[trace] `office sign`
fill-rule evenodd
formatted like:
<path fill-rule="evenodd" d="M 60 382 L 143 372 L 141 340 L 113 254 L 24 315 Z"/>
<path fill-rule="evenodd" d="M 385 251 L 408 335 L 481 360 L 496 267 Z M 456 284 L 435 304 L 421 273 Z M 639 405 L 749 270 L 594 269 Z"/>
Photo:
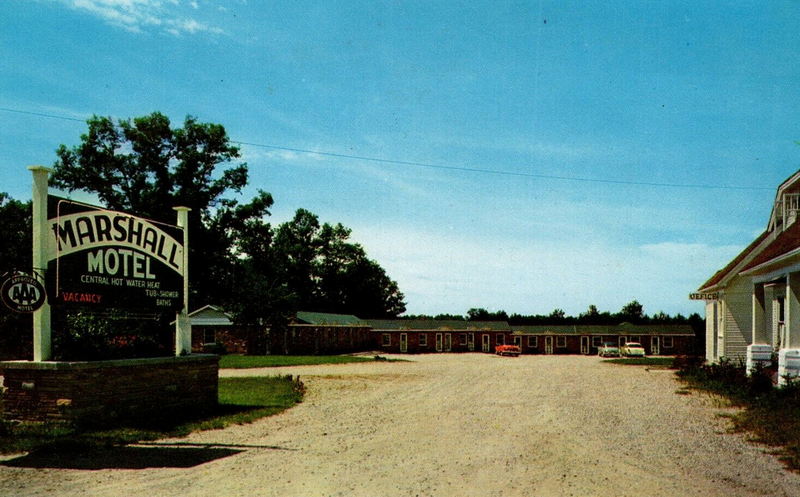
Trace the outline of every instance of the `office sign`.
<path fill-rule="evenodd" d="M 52 305 L 84 306 L 94 308 L 116 308 L 162 310 L 179 310 L 183 304 L 183 232 L 179 227 L 141 218 L 122 212 L 105 210 L 99 207 L 78 203 L 48 195 L 48 238 L 47 242 L 48 278 L 48 289 Z"/>
<path fill-rule="evenodd" d="M 719 300 L 719 292 L 702 292 L 700 293 L 690 293 L 689 296 L 690 300 Z"/>

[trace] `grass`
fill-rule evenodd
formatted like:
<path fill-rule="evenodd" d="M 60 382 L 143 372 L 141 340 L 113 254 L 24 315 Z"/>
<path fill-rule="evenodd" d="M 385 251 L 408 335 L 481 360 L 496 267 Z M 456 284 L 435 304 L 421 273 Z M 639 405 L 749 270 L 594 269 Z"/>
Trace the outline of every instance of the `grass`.
<path fill-rule="evenodd" d="M 674 358 L 668 357 L 637 357 L 633 358 L 621 358 L 605 360 L 605 362 L 616 364 L 642 366 L 671 367 L 674 361 Z"/>
<path fill-rule="evenodd" d="M 195 431 L 223 428 L 230 425 L 248 423 L 280 412 L 291 407 L 303 399 L 304 385 L 288 376 L 276 377 L 220 378 L 219 383 L 219 403 L 215 411 L 204 416 L 192 419 L 150 419 L 118 428 L 99 430 L 83 430 L 63 424 L 35 423 L 22 423 L 16 424 L 0 421 L 0 453 L 28 452 L 38 450 L 70 450 L 121 445 L 167 437 L 184 436 Z"/>
<path fill-rule="evenodd" d="M 251 368 L 277 367 L 310 365 L 341 364 L 363 362 L 386 361 L 398 361 L 398 359 L 387 359 L 381 356 L 353 356 L 345 355 L 311 356 L 271 355 L 265 356 L 222 355 L 220 359 L 219 367 L 236 369 Z"/>
<path fill-rule="evenodd" d="M 757 368 L 752 375 L 746 376 L 744 365 L 727 362 L 716 364 L 681 368 L 678 374 L 689 388 L 719 396 L 724 399 L 729 406 L 740 407 L 739 411 L 728 415 L 734 432 L 749 434 L 754 441 L 773 447 L 777 456 L 792 470 L 800 473 L 800 383 L 796 382 L 782 388 L 773 388 L 771 373 L 769 369 Z"/>

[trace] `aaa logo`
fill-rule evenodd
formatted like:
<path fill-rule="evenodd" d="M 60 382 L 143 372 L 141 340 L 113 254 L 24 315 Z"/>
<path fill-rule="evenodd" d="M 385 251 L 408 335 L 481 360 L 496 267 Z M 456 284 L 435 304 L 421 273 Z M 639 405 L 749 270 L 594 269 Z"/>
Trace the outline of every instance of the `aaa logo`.
<path fill-rule="evenodd" d="M 12 310 L 18 312 L 33 312 L 38 309 L 44 304 L 46 296 L 45 290 L 42 284 L 34 277 L 23 273 L 14 273 L 5 279 L 0 287 L 0 297 L 5 305 Z"/>

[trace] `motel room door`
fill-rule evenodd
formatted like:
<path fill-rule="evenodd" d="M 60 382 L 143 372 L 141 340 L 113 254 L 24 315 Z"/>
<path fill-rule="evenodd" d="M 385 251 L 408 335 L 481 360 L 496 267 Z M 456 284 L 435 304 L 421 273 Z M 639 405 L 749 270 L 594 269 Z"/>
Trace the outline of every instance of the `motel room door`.
<path fill-rule="evenodd" d="M 451 351 L 452 347 L 452 334 L 450 333 L 446 333 L 445 335 L 444 350 L 447 352 Z"/>
<path fill-rule="evenodd" d="M 651 355 L 660 355 L 660 337 L 656 336 L 652 336 L 654 337 L 651 337 Z"/>
<path fill-rule="evenodd" d="M 490 352 L 490 335 L 486 334 L 482 334 L 482 351 L 485 352 Z"/>
<path fill-rule="evenodd" d="M 436 336 L 436 341 L 435 348 L 437 352 L 442 352 L 443 346 L 443 337 L 442 333 L 437 333 Z"/>
<path fill-rule="evenodd" d="M 581 354 L 588 355 L 590 352 L 590 337 L 588 336 L 581 336 Z"/>
<path fill-rule="evenodd" d="M 553 336 L 545 336 L 545 354 L 553 354 Z"/>
<path fill-rule="evenodd" d="M 468 337 L 468 349 L 470 352 L 475 350 L 475 338 L 474 333 L 469 333 L 467 339 Z"/>
<path fill-rule="evenodd" d="M 408 341 L 407 334 L 405 333 L 401 333 L 400 336 L 400 352 L 405 353 L 407 352 L 408 346 Z"/>

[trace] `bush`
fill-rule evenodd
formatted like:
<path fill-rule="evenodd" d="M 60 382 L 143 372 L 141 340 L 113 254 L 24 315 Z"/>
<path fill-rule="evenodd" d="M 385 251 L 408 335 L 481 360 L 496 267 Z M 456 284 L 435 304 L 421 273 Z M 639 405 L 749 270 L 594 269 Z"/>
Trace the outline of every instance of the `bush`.
<path fill-rule="evenodd" d="M 225 355 L 228 353 L 226 348 L 224 344 L 219 342 L 212 344 L 207 344 L 203 345 L 203 353 L 221 355 Z"/>
<path fill-rule="evenodd" d="M 709 364 L 700 364 L 696 361 L 684 360 L 678 374 L 682 378 L 698 388 L 727 396 L 741 404 L 747 400 L 756 397 L 772 392 L 773 388 L 773 370 L 771 366 L 764 366 L 759 362 L 748 377 L 745 365 L 742 361 L 733 361 L 723 358 L 719 363 Z"/>
<path fill-rule="evenodd" d="M 171 331 L 163 319 L 150 319 L 119 314 L 101 315 L 80 311 L 65 313 L 54 320 L 53 333 L 53 355 L 55 360 L 72 361 L 89 361 L 164 356 L 171 354 Z"/>

